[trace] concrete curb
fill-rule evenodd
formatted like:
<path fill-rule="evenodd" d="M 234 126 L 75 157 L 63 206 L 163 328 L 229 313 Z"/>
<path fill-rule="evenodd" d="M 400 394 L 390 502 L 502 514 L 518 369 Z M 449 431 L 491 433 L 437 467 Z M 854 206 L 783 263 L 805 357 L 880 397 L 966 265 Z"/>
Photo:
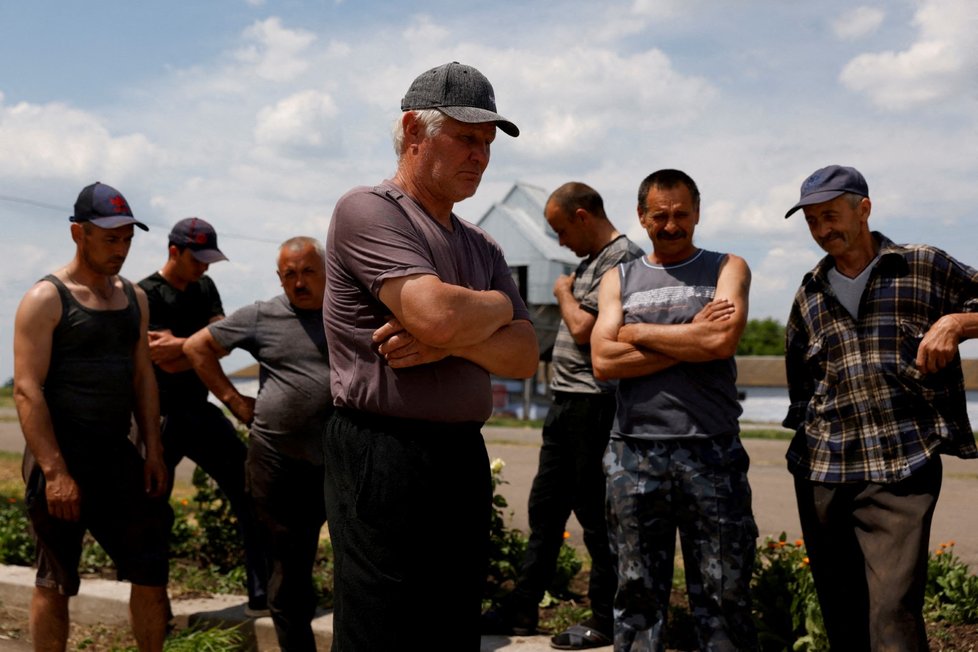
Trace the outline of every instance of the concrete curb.
<path fill-rule="evenodd" d="M 247 640 L 245 649 L 251 652 L 277 652 L 279 648 L 271 618 L 250 618 L 245 615 L 246 597 L 232 595 L 213 595 L 207 598 L 173 599 L 171 604 L 177 624 L 182 627 L 200 623 L 209 625 L 240 626 Z M 71 599 L 70 612 L 72 621 L 89 625 L 128 626 L 129 587 L 127 583 L 101 579 L 83 579 L 78 596 Z M 29 567 L 0 565 L 0 604 L 9 612 L 27 619 L 29 606 L 34 584 L 35 570 Z M 549 636 L 508 637 L 503 636 L 483 636 L 481 652 L 550 652 Z M 319 650 L 329 650 L 332 643 L 332 612 L 323 612 L 314 619 L 313 628 Z M 8 647 L 0 640 L 0 649 L 26 649 L 21 643 Z M 430 645 L 433 651 L 446 649 L 438 640 L 433 640 Z"/>

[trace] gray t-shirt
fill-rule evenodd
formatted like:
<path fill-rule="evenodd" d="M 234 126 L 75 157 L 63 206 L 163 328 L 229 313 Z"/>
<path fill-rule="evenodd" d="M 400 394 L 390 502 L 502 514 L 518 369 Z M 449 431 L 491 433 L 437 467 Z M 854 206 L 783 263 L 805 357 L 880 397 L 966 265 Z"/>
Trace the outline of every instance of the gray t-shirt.
<path fill-rule="evenodd" d="M 239 309 L 224 319 L 209 325 L 208 329 L 218 344 L 228 351 L 238 347 L 247 351 L 260 363 L 259 387 L 251 436 L 264 439 L 273 447 L 289 456 L 322 464 L 320 439 L 327 418 L 332 410 L 328 356 L 320 311 L 295 309 L 283 294 L 267 301 L 260 301 Z"/>
<path fill-rule="evenodd" d="M 553 350 L 553 378 L 550 387 L 555 391 L 592 394 L 613 392 L 616 384 L 612 382 L 603 382 L 595 380 L 591 359 L 591 348 L 589 343 L 580 345 L 575 342 L 563 318 L 560 323 Z M 582 309 L 596 315 L 598 308 L 598 294 L 601 278 L 606 271 L 618 264 L 644 255 L 643 250 L 624 235 L 619 235 L 596 254 L 582 261 L 575 270 L 572 292 Z"/>
<path fill-rule="evenodd" d="M 498 244 L 482 230 L 452 215 L 453 231 L 444 228 L 392 183 L 386 182 L 377 187 L 356 187 L 339 200 L 333 214 L 327 239 L 327 294 L 323 316 L 329 344 L 334 405 L 390 416 L 444 422 L 485 421 L 492 411 L 489 373 L 474 363 L 451 356 L 440 361 L 405 369 L 391 369 L 378 353 L 370 336 L 391 317 L 391 312 L 378 298 L 383 281 L 415 274 L 435 274 L 441 281 L 477 290 L 499 290 L 508 295 L 514 307 L 514 319 L 529 320 L 529 314 Z"/>
<path fill-rule="evenodd" d="M 621 379 L 618 386 L 616 415 L 612 436 L 627 436 L 644 439 L 669 439 L 687 437 L 705 437 L 738 433 L 741 409 L 736 392 L 736 366 L 733 358 L 696 363 L 683 362 L 656 373 L 634 378 Z M 645 257 L 621 265 L 621 295 L 624 323 L 647 323 L 676 324 L 689 323 L 700 310 L 714 298 L 720 268 L 727 255 L 702 249 L 686 260 L 672 265 L 654 265 Z"/>

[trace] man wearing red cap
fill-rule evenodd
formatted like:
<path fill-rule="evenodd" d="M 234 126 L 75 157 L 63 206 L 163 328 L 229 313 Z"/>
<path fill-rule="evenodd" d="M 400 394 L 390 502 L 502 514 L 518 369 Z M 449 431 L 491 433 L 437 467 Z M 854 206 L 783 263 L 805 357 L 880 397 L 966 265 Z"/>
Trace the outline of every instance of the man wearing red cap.
<path fill-rule="evenodd" d="M 417 76 L 400 105 L 403 112 L 394 129 L 398 165 L 394 179 L 348 192 L 336 205 L 327 237 L 327 297 L 324 310 L 335 411 L 324 432 L 325 496 L 335 560 L 334 651 L 418 649 L 432 645 L 428 635 L 435 631 L 449 643 L 438 649 L 475 651 L 480 648 L 479 616 L 486 575 L 492 490 L 488 457 L 480 429 L 491 413 L 490 374 L 522 378 L 533 375 L 538 363 L 537 341 L 525 306 L 500 248 L 487 234 L 453 214 L 454 204 L 476 193 L 498 128 L 513 137 L 520 131 L 497 113 L 491 84 L 477 69 L 452 62 Z"/>
<path fill-rule="evenodd" d="M 213 280 L 205 274 L 210 264 L 228 260 L 217 245 L 217 235 L 211 224 L 197 216 L 179 220 L 170 231 L 167 261 L 162 268 L 139 282 L 148 297 L 150 314 L 149 329 L 149 347 L 160 392 L 160 410 L 164 418 L 162 433 L 166 464 L 171 474 L 182 459 L 187 456 L 214 479 L 230 501 L 243 535 L 246 561 L 249 615 L 267 615 L 266 584 L 267 569 L 252 503 L 246 492 L 245 472 L 246 446 L 239 438 L 235 428 L 218 407 L 208 401 L 208 391 L 183 352 L 184 341 L 200 329 L 224 317 L 222 302 Z"/>
<path fill-rule="evenodd" d="M 967 414 L 958 344 L 978 334 L 978 272 L 931 246 L 896 244 L 867 225 L 872 206 L 865 177 L 852 167 L 832 165 L 815 171 L 802 183 L 800 200 L 784 217 L 802 209 L 812 237 L 827 254 L 804 278 L 795 296 L 786 332 L 786 365 L 791 405 L 783 425 L 796 431 L 787 453 L 788 467 L 794 475 L 799 515 L 831 649 L 843 650 L 928 650 L 922 614 L 931 523 L 942 483 L 941 453 L 974 459 L 978 454 Z"/>
<path fill-rule="evenodd" d="M 160 438 L 157 392 L 147 345 L 148 306 L 144 292 L 119 275 L 131 245 L 135 225 L 146 231 L 148 227 L 134 219 L 125 198 L 115 189 L 99 182 L 83 189 L 75 205 L 70 234 L 76 245 L 76 256 L 67 265 L 36 284 L 23 298 L 14 321 L 14 396 L 26 445 L 24 472 L 27 507 L 37 547 L 37 577 L 31 604 L 30 632 L 36 650 L 65 649 L 69 629 L 68 602 L 79 590 L 78 566 L 84 532 L 88 529 L 115 562 L 119 578 L 131 582 L 130 610 L 133 630 L 140 651 L 161 651 L 166 627 L 167 543 L 173 515 L 165 498 L 167 475 Z M 133 416 L 146 449 L 144 460 L 128 436 Z"/>

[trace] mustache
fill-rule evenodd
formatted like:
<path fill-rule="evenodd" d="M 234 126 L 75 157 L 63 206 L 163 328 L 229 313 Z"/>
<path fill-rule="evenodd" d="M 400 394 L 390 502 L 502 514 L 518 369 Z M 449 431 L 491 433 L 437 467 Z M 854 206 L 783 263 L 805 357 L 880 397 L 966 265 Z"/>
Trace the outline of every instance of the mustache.
<path fill-rule="evenodd" d="M 674 233 L 660 232 L 657 236 L 658 240 L 672 241 L 677 240 L 681 240 L 687 238 L 688 233 L 683 230 Z"/>

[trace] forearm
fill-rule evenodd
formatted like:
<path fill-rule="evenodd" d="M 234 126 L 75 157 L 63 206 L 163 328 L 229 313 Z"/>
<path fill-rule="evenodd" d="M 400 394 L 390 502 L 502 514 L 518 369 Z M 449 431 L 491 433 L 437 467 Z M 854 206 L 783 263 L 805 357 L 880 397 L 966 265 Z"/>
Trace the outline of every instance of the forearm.
<path fill-rule="evenodd" d="M 598 346 L 592 340 L 592 364 L 595 375 L 599 380 L 606 380 L 638 377 L 653 374 L 678 364 L 680 361 L 659 352 L 621 342 L 612 342 L 605 340 Z"/>
<path fill-rule="evenodd" d="M 729 322 L 703 322 L 679 324 L 636 323 L 623 326 L 619 333 L 619 339 L 624 343 L 659 353 L 677 360 L 687 362 L 702 362 L 730 357 L 735 353 L 739 334 L 735 330 L 735 324 Z"/>
<path fill-rule="evenodd" d="M 457 286 L 447 286 L 447 292 L 430 306 L 418 305 L 411 307 L 406 306 L 408 312 L 407 329 L 423 342 L 436 346 L 449 349 L 461 348 L 480 344 L 491 338 L 498 331 L 513 320 L 513 307 L 508 297 L 500 291 L 477 291 Z M 410 315 L 417 315 L 412 321 Z"/>
<path fill-rule="evenodd" d="M 535 331 L 529 322 L 520 320 L 511 322 L 496 331 L 483 342 L 451 350 L 451 355 L 465 359 L 478 365 L 492 374 L 510 378 L 529 378 L 536 372 L 539 359 L 539 352 Z"/>
<path fill-rule="evenodd" d="M 595 314 L 583 309 L 570 290 L 564 289 L 555 293 L 557 298 L 562 321 L 565 323 L 574 341 L 579 345 L 585 345 L 589 343 L 591 332 L 595 322 Z"/>
<path fill-rule="evenodd" d="M 156 455 L 162 456 L 162 446 L 160 428 L 160 412 L 158 388 L 150 365 L 146 365 L 147 368 L 136 372 L 134 379 L 135 404 L 134 409 L 134 415 L 137 427 L 146 450 L 147 458 Z"/>

